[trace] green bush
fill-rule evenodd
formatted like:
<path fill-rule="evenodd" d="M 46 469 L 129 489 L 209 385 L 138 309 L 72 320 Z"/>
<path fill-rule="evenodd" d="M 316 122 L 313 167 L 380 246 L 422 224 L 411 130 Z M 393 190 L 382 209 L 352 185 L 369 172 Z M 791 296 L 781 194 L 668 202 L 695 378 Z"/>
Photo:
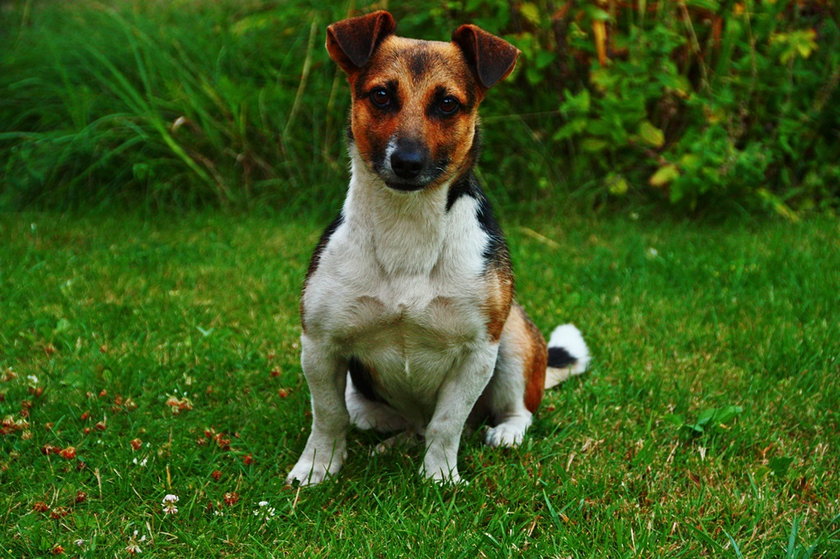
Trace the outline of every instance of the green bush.
<path fill-rule="evenodd" d="M 483 178 L 492 197 L 511 208 L 538 210 L 571 200 L 576 207 L 667 205 L 682 213 L 725 211 L 776 212 L 794 220 L 804 211 L 836 211 L 840 178 L 840 94 L 840 38 L 834 5 L 826 0 L 736 2 L 731 0 L 526 2 L 468 0 L 461 2 L 418 2 L 391 7 L 403 35 L 445 40 L 457 25 L 470 20 L 509 39 L 524 52 L 516 73 L 489 96 L 484 108 Z M 211 205 L 232 208 L 303 207 L 313 198 L 333 207 L 343 194 L 345 176 L 344 133 L 348 97 L 343 78 L 323 50 L 324 26 L 347 15 L 346 6 L 316 6 L 305 0 L 192 2 L 130 1 L 61 3 L 29 0 L 12 3 L 0 12 L 0 135 L 0 206 L 7 208 L 88 206 L 99 202 L 172 208 Z"/>

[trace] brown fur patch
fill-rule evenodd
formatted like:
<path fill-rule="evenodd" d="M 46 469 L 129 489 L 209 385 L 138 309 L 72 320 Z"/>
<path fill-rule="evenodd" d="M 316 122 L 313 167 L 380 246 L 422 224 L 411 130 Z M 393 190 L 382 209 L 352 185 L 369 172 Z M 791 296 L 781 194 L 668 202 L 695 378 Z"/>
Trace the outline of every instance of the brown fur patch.
<path fill-rule="evenodd" d="M 547 346 L 542 334 L 530 320 L 522 309 L 517 306 L 523 317 L 529 341 L 523 364 L 523 373 L 525 381 L 525 389 L 524 402 L 527 409 L 533 413 L 536 411 L 543 397 L 544 392 L 547 357 Z"/>
<path fill-rule="evenodd" d="M 546 371 L 547 355 L 546 343 L 541 333 L 530 320 L 525 312 L 517 303 L 513 302 L 504 329 L 505 351 L 521 363 L 524 383 L 523 403 L 530 412 L 535 413 L 543 397 Z"/>
<path fill-rule="evenodd" d="M 513 281 L 512 272 L 509 266 L 491 266 L 485 276 L 487 296 L 484 307 L 487 318 L 487 329 L 490 339 L 494 342 L 498 341 L 507 322 L 510 314 L 513 295 Z"/>
<path fill-rule="evenodd" d="M 524 403 L 527 409 L 533 413 L 538 407 L 543 397 L 547 356 L 546 343 L 541 333 L 530 320 L 525 312 L 518 304 L 514 303 L 511 310 L 505 329 L 506 340 L 510 340 L 512 346 L 511 350 L 518 356 L 522 363 L 525 388 L 524 393 Z"/>

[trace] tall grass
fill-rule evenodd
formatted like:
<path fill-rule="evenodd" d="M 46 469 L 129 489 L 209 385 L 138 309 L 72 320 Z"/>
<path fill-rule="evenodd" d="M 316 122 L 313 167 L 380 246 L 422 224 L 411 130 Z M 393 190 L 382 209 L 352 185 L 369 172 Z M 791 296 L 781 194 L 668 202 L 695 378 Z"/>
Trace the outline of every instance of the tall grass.
<path fill-rule="evenodd" d="M 74 3 L 70 4 L 27 3 L 27 10 L 4 12 L 5 39 L 12 47 L 3 58 L 1 111 L 4 131 L 1 136 L 7 182 L 2 191 L 2 204 L 78 205 L 99 198 L 184 206 L 210 203 L 225 207 L 303 200 L 304 194 L 325 195 L 341 173 L 342 139 L 340 122 L 324 117 L 328 98 L 335 107 L 331 114 L 341 114 L 343 99 L 331 91 L 338 86 L 333 66 L 326 62 L 320 43 L 321 24 L 339 16 L 328 9 L 312 10 L 307 3 L 157 2 Z"/>

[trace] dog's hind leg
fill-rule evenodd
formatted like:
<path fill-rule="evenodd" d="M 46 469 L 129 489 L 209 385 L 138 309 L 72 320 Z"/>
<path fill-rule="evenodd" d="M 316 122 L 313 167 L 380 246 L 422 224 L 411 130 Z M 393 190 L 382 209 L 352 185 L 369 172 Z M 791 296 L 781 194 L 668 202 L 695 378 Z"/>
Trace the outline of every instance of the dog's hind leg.
<path fill-rule="evenodd" d="M 380 432 L 390 432 L 406 430 L 410 427 L 405 419 L 386 403 L 372 400 L 365 396 L 354 384 L 350 374 L 348 372 L 345 393 L 345 401 L 351 422 L 357 427 L 364 430 L 373 429 Z"/>
<path fill-rule="evenodd" d="M 532 419 L 532 414 L 538 406 L 543 394 L 546 363 L 546 346 L 541 334 L 518 305 L 514 305 L 504 327 L 500 343 L 499 353 L 494 374 L 484 394 L 484 401 L 487 406 L 493 426 L 486 432 L 485 443 L 491 446 L 515 447 L 521 443 Z"/>

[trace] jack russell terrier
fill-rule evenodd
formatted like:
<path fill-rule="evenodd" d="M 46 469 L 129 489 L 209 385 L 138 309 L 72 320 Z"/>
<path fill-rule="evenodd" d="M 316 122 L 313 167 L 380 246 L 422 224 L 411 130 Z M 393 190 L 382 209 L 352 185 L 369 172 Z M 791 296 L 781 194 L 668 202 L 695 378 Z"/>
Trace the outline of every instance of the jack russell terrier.
<path fill-rule="evenodd" d="M 421 475 L 441 482 L 459 482 L 457 456 L 464 424 L 489 421 L 484 441 L 490 446 L 515 446 L 520 444 L 546 389 L 586 369 L 590 355 L 579 331 L 572 324 L 557 327 L 548 343 L 513 298 L 513 278 L 507 243 L 473 172 L 479 149 L 478 108 L 488 89 L 511 73 L 520 52 L 507 42 L 473 25 L 460 25 L 448 43 L 396 37 L 394 18 L 386 11 L 368 14 L 329 25 L 326 46 L 330 56 L 347 75 L 352 97 L 350 136 L 351 179 L 342 211 L 323 234 L 310 262 L 302 297 L 302 367 L 311 392 L 312 428 L 303 452 L 287 478 L 288 483 L 314 484 L 339 471 L 346 454 L 346 433 L 351 422 L 360 428 L 415 433 L 426 438 Z"/>

